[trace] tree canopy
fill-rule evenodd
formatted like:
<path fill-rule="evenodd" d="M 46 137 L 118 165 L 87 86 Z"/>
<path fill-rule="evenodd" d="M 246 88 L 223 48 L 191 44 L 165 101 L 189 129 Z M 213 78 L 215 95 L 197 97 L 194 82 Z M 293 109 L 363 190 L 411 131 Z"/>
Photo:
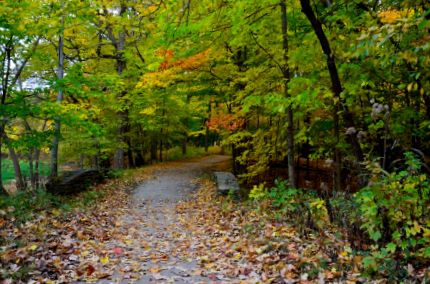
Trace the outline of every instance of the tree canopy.
<path fill-rule="evenodd" d="M 17 188 L 40 187 L 42 162 L 50 163 L 50 176 L 57 176 L 57 169 L 71 164 L 89 168 L 130 168 L 165 159 L 169 149 L 176 148 L 186 154 L 189 145 L 207 148 L 216 143 L 234 158 L 233 170 L 245 183 L 273 185 L 276 177 L 287 178 L 291 188 L 312 188 L 322 193 L 330 215 L 331 209 L 329 199 L 339 192 L 359 193 L 360 202 L 366 206 L 364 228 L 380 246 L 393 245 L 429 258 L 428 193 L 408 196 L 405 188 L 426 182 L 430 169 L 426 164 L 430 156 L 430 4 L 425 1 L 383 1 L 239 0 L 157 0 L 139 1 L 117 0 L 3 0 L 0 6 L 0 178 L 2 160 L 12 160 Z M 407 207 L 391 212 L 392 201 L 418 204 L 415 209 Z M 403 238 L 424 235 L 416 244 L 403 244 Z M 22 162 L 28 163 L 30 177 L 22 175 Z M 396 192 L 396 199 L 387 198 Z"/>

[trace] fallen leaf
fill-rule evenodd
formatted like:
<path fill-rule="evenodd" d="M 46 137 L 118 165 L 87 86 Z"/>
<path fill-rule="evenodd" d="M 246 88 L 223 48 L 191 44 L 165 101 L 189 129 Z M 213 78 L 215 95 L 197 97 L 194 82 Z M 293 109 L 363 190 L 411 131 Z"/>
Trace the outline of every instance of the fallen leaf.
<path fill-rule="evenodd" d="M 86 268 L 86 272 L 87 276 L 91 276 L 95 271 L 95 269 L 93 265 L 89 264 Z"/>
<path fill-rule="evenodd" d="M 116 247 L 113 249 L 114 255 L 115 253 L 118 257 L 118 255 L 122 255 L 123 253 L 123 252 L 122 248 L 118 247 Z"/>
<path fill-rule="evenodd" d="M 109 257 L 107 256 L 103 257 L 101 257 L 100 260 L 103 265 L 104 263 L 104 265 L 109 263 Z"/>

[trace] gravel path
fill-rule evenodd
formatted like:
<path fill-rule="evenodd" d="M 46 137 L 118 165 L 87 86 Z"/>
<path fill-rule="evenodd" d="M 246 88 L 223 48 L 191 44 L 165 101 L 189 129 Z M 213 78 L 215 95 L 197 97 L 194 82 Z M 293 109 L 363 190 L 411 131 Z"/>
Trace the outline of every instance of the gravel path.
<path fill-rule="evenodd" d="M 112 280 L 103 280 L 98 283 L 213 283 L 199 267 L 198 260 L 188 257 L 189 252 L 200 244 L 193 238 L 192 233 L 178 223 L 178 218 L 182 217 L 175 210 L 176 205 L 190 197 L 192 193 L 199 189 L 199 177 L 212 171 L 225 169 L 229 163 L 230 157 L 217 155 L 190 161 L 175 163 L 170 167 L 155 171 L 154 178 L 149 180 L 137 187 L 134 191 L 132 200 L 133 214 L 124 217 L 123 223 L 130 238 L 127 242 L 132 242 L 134 260 L 124 259 L 126 263 L 122 263 Z M 136 270 L 140 272 L 140 279 L 131 279 L 137 277 L 132 273 L 128 273 Z M 117 247 L 116 243 L 112 243 L 111 247 Z"/>

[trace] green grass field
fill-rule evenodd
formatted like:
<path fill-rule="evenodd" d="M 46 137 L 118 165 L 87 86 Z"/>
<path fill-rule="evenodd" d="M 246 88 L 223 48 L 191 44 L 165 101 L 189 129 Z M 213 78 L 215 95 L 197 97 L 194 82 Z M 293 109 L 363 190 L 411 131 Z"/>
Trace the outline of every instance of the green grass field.
<path fill-rule="evenodd" d="M 7 159 L 3 159 L 2 162 L 2 179 L 5 184 L 6 184 L 11 180 L 15 179 L 14 174 L 14 170 L 12 161 Z M 29 177 L 29 166 L 27 161 L 20 161 L 21 170 L 24 177 L 27 178 Z M 44 176 L 48 175 L 49 169 L 47 164 L 43 163 L 41 163 L 39 168 L 40 174 L 40 176 Z"/>

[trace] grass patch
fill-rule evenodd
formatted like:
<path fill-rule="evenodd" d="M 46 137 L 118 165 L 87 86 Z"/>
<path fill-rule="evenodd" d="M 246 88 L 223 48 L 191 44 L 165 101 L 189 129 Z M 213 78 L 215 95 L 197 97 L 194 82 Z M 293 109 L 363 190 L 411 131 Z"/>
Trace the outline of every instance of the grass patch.
<path fill-rule="evenodd" d="M 51 211 L 55 209 L 60 213 L 70 212 L 75 208 L 82 208 L 90 206 L 95 203 L 95 201 L 107 195 L 106 191 L 95 188 L 91 188 L 77 195 L 65 196 L 60 196 L 49 193 L 42 189 L 39 189 L 35 191 L 21 191 L 12 196 L 0 196 L 0 216 L 4 215 L 15 223 L 20 224 L 32 219 L 40 212 L 44 212 Z"/>
<path fill-rule="evenodd" d="M 49 193 L 43 190 L 39 190 L 35 191 L 21 191 L 16 193 L 18 194 L 11 196 L 0 196 L 0 210 L 10 218 L 20 223 L 24 222 L 33 218 L 35 213 L 52 208 L 59 207 L 61 203 L 60 198 Z"/>
<path fill-rule="evenodd" d="M 2 159 L 2 179 L 5 184 L 9 182 L 10 181 L 15 179 L 14 170 L 13 164 L 11 160 L 7 159 Z M 21 172 L 24 178 L 29 178 L 30 176 L 29 165 L 27 161 L 20 161 L 20 164 Z M 42 176 L 47 176 L 49 173 L 49 167 L 47 163 L 41 162 L 40 161 L 39 170 L 39 175 Z"/>
<path fill-rule="evenodd" d="M 182 153 L 182 147 L 178 146 L 177 146 L 168 150 L 165 154 L 166 160 L 171 161 L 179 160 L 183 159 L 192 158 L 202 157 L 208 155 L 212 155 L 221 154 L 223 151 L 221 147 L 217 146 L 211 146 L 208 148 L 208 152 L 205 152 L 205 149 L 201 147 L 188 146 L 187 149 L 187 153 L 185 154 Z"/>

